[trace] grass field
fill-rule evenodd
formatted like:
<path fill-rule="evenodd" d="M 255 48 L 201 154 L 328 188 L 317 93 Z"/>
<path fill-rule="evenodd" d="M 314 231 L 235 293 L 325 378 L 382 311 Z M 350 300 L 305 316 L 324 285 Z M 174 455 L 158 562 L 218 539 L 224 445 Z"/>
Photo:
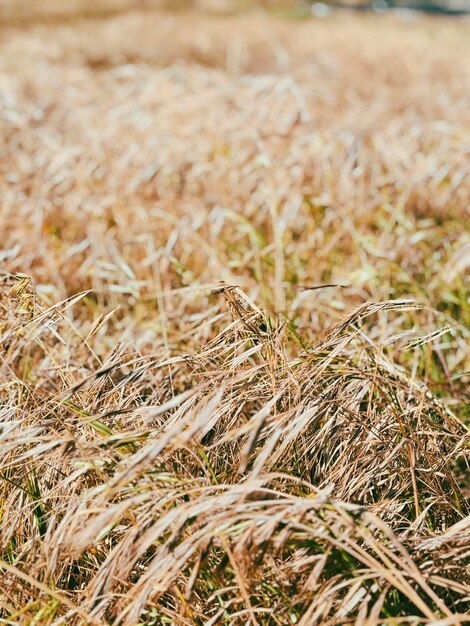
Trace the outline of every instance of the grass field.
<path fill-rule="evenodd" d="M 296 10 L 238 11 L 220 1 L 172 12 L 148 3 L 61 3 L 49 0 L 32 8 L 6 1 L 0 13 L 1 246 L 0 301 L 0 624 L 17 625 L 342 625 L 467 625 L 470 606 L 469 351 L 470 322 L 470 21 L 336 13 L 326 20 L 302 19 Z"/>

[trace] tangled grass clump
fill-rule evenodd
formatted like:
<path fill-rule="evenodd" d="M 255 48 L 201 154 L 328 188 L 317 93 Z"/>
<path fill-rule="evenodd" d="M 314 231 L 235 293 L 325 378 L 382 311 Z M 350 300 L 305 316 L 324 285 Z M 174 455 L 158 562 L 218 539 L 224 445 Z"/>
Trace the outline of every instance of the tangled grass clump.
<path fill-rule="evenodd" d="M 395 300 L 364 305 L 330 329 L 318 345 L 300 348 L 286 325 L 268 317 L 238 288 L 222 284 L 217 296 L 224 297 L 233 320 L 198 351 L 165 359 L 115 351 L 101 363 L 93 349 L 99 325 L 95 324 L 84 338 L 68 316 L 81 296 L 44 309 L 25 276 L 2 276 L 2 419 L 0 472 L 3 480 L 1 536 L 2 620 L 17 624 L 26 615 L 41 623 L 67 624 L 252 623 L 385 623 L 401 616 L 411 623 L 466 623 L 470 589 L 468 505 L 460 486 L 463 468 L 468 466 L 470 443 L 467 429 L 426 387 L 388 359 L 385 346 L 375 343 L 361 328 L 361 321 L 371 315 L 414 308 L 410 300 Z"/>

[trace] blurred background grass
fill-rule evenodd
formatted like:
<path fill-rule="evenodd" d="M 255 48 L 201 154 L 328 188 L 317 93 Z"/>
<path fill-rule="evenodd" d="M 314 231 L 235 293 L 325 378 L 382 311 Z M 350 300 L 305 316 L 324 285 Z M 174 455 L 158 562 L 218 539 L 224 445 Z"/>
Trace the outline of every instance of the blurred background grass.
<path fill-rule="evenodd" d="M 260 9 L 278 12 L 295 17 L 308 16 L 311 12 L 322 15 L 322 7 L 327 6 L 369 8 L 380 12 L 390 8 L 416 8 L 421 10 L 463 13 L 470 11 L 470 0 L 326 0 L 322 2 L 314 2 L 310 0 L 37 0 L 33 3 L 29 0 L 0 0 L 0 20 L 19 22 L 48 19 L 70 19 L 89 16 L 110 15 L 127 11 L 145 11 L 159 9 L 176 11 L 189 9 L 211 13 L 229 13 L 254 9 Z"/>

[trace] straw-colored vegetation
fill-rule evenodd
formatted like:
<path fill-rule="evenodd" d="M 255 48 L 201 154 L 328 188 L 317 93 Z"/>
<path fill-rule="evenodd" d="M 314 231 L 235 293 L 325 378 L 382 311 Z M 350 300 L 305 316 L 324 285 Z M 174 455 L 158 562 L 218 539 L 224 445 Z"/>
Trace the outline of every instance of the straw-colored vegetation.
<path fill-rule="evenodd" d="M 469 174 L 470 26 L 464 22 L 340 16 L 324 21 L 283 19 L 259 13 L 226 16 L 146 11 L 112 16 L 9 24 L 5 13 L 0 44 L 1 215 L 0 336 L 0 623 L 11 625 L 185 625 L 466 624 L 470 605 L 470 557 L 468 395 L 470 300 Z"/>

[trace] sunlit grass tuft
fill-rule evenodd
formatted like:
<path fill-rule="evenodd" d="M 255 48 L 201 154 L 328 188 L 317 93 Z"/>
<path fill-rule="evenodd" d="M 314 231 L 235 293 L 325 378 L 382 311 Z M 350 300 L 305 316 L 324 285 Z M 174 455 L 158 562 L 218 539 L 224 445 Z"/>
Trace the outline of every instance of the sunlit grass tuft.
<path fill-rule="evenodd" d="M 469 283 L 468 30 L 466 22 L 419 20 L 404 24 L 390 18 L 283 21 L 259 11 L 221 18 L 199 12 L 132 12 L 91 18 L 88 9 L 78 17 L 73 15 L 3 28 L 0 67 L 2 271 L 0 278 L 0 623 L 25 625 L 124 624 L 132 625 L 311 624 L 466 624 L 470 607 L 469 527 Z"/>

